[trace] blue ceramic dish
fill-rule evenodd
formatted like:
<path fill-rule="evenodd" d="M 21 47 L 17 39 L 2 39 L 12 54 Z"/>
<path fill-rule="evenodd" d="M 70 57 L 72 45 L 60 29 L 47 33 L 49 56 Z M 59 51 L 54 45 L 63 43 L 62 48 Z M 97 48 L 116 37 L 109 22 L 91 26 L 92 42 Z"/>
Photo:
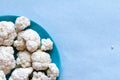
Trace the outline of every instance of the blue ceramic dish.
<path fill-rule="evenodd" d="M 31 21 L 31 24 L 29 28 L 34 30 L 39 34 L 41 38 L 49 38 L 54 42 L 54 46 L 53 50 L 48 53 L 51 55 L 52 61 L 54 63 L 57 65 L 61 73 L 61 65 L 59 53 L 55 44 L 55 43 L 51 37 L 47 32 L 48 31 L 46 31 L 39 25 L 33 21 Z M 15 21 L 18 16 L 8 15 L 4 16 L 0 16 L 0 21 L 10 21 L 14 23 Z M 8 80 L 8 79 L 10 76 L 10 74 L 7 75 L 7 80 Z M 58 76 L 57 80 L 60 80 L 60 74 L 59 77 Z M 16 49 L 15 53 L 16 55 L 17 51 Z M 16 56 L 15 57 L 16 59 Z"/>

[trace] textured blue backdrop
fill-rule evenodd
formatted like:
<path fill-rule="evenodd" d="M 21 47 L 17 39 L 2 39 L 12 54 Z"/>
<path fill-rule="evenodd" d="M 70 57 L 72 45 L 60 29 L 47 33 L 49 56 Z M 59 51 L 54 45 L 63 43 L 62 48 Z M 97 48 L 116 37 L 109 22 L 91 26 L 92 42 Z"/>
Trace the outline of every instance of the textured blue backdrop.
<path fill-rule="evenodd" d="M 28 17 L 34 21 L 42 25 L 50 34 L 56 43 L 60 53 L 62 65 L 62 71 L 61 80 L 120 80 L 120 0 L 0 0 L 0 15 L 12 14 L 13 15 L 23 15 Z M 114 49 L 111 49 L 112 44 L 114 47 Z"/>

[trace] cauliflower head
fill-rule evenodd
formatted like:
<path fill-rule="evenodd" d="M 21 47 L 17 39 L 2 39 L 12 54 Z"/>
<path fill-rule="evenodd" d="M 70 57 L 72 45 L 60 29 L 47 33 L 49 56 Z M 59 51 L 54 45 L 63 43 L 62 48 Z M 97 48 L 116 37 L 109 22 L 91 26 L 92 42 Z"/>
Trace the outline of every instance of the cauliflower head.
<path fill-rule="evenodd" d="M 20 51 L 20 53 L 19 51 L 17 55 L 18 57 L 16 61 L 18 66 L 19 65 L 22 66 L 24 68 L 32 66 L 31 65 L 31 54 L 27 51 Z"/>
<path fill-rule="evenodd" d="M 6 80 L 6 78 L 4 72 L 0 70 L 0 80 Z"/>
<path fill-rule="evenodd" d="M 27 68 L 16 68 L 12 73 L 9 79 L 10 80 L 29 80 L 29 75 L 32 73 L 33 69 L 34 68 L 31 67 Z"/>
<path fill-rule="evenodd" d="M 41 39 L 38 33 L 35 31 L 31 29 L 25 29 L 30 26 L 30 21 L 27 17 L 23 16 L 16 18 L 15 25 L 13 22 L 7 21 L 0 21 L 0 80 L 6 80 L 6 79 L 5 75 L 9 73 L 12 75 L 9 78 L 9 80 L 45 80 L 56 80 L 59 75 L 59 70 L 56 65 L 57 64 L 52 63 L 51 64 L 52 60 L 50 56 L 51 55 L 46 52 L 53 49 L 53 43 L 51 39 L 49 38 L 44 39 L 46 38 Z M 15 61 L 14 54 L 14 50 L 12 46 L 14 46 L 18 51 L 17 55 L 17 59 Z M 16 65 L 16 63 L 19 67 L 18 69 Z M 16 38 L 17 36 L 17 40 Z"/>
<path fill-rule="evenodd" d="M 16 41 L 14 41 L 14 46 L 15 46 L 17 50 L 23 50 L 27 49 L 28 51 L 33 52 L 37 50 L 40 45 L 40 37 L 38 33 L 31 29 L 26 29 L 28 30 L 23 31 L 18 34 L 18 37 Z"/>
<path fill-rule="evenodd" d="M 46 39 L 42 39 L 41 42 L 42 43 L 41 50 L 45 51 L 50 50 L 54 49 L 53 48 L 53 42 L 48 38 Z"/>
<path fill-rule="evenodd" d="M 51 59 L 49 54 L 45 52 L 43 52 L 39 50 L 35 51 L 37 52 L 32 53 L 31 60 L 32 58 L 32 65 L 33 69 L 38 70 L 46 70 L 48 68 L 48 64 L 51 63 Z"/>
<path fill-rule="evenodd" d="M 14 40 L 17 35 L 16 33 L 14 24 L 12 22 L 2 21 L 0 23 L 0 45 L 3 45 L 8 46 L 12 45 Z"/>
<path fill-rule="evenodd" d="M 7 47 L 1 46 L 0 49 L 0 70 L 3 70 L 5 74 L 8 74 L 11 70 L 11 69 L 15 68 L 15 60 L 13 54 L 14 52 L 12 47 Z"/>
<path fill-rule="evenodd" d="M 30 26 L 30 21 L 27 17 L 23 16 L 19 17 L 18 17 L 15 22 L 15 26 L 17 31 L 19 32 L 19 31 L 23 30 L 29 26 Z"/>
<path fill-rule="evenodd" d="M 0 46 L 0 52 L 3 53 L 1 52 L 9 53 L 13 55 L 14 53 L 13 47 L 9 46 L 5 47 L 6 46 Z"/>
<path fill-rule="evenodd" d="M 31 80 L 51 80 L 42 72 L 35 72 L 34 70 L 33 75 L 33 76 Z"/>
<path fill-rule="evenodd" d="M 14 43 L 14 48 L 15 46 L 17 50 L 23 50 L 21 51 L 25 50 L 26 46 L 25 45 L 25 41 L 22 39 L 18 39 L 20 40 L 15 40 Z"/>
<path fill-rule="evenodd" d="M 56 79 L 59 75 L 59 70 L 56 65 L 57 64 L 51 63 L 50 62 L 49 67 L 47 71 L 47 76 L 50 77 L 50 80 L 56 80 Z"/>

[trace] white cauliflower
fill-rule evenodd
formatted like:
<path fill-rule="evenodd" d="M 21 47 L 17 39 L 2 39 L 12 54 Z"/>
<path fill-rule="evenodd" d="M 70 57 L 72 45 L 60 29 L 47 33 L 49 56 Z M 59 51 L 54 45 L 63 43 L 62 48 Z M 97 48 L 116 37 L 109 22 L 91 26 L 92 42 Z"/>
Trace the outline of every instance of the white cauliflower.
<path fill-rule="evenodd" d="M 41 42 L 42 43 L 41 50 L 45 51 L 50 50 L 54 49 L 53 48 L 53 42 L 48 38 L 46 39 L 42 39 Z"/>
<path fill-rule="evenodd" d="M 23 16 L 19 17 L 18 17 L 15 22 L 15 26 L 17 31 L 19 32 L 19 31 L 23 30 L 29 26 L 30 26 L 30 21 L 27 17 Z"/>
<path fill-rule="evenodd" d="M 6 46 L 0 46 L 0 50 L 1 54 L 3 52 L 9 53 L 13 55 L 14 53 L 13 47 L 9 46 L 5 47 Z"/>
<path fill-rule="evenodd" d="M 23 31 L 18 34 L 18 38 L 17 39 L 14 43 L 14 45 L 17 49 L 18 50 L 24 50 L 26 48 L 28 51 L 33 52 L 37 50 L 40 45 L 40 37 L 38 33 L 31 29 L 26 29 L 28 30 Z"/>
<path fill-rule="evenodd" d="M 33 72 L 33 76 L 31 80 L 51 80 L 42 72 Z"/>
<path fill-rule="evenodd" d="M 13 57 L 14 52 L 12 47 L 7 47 L 1 46 L 0 49 L 0 70 L 3 70 L 5 74 L 8 74 L 11 70 L 11 69 L 15 68 L 15 62 L 14 55 Z"/>
<path fill-rule="evenodd" d="M 47 76 L 50 77 L 50 80 L 56 80 L 56 79 L 59 75 L 59 70 L 56 65 L 57 64 L 52 63 L 48 65 L 50 66 L 49 67 L 47 71 Z"/>
<path fill-rule="evenodd" d="M 2 21 L 0 23 L 0 45 L 3 45 L 8 46 L 12 45 L 15 38 L 17 34 L 16 33 L 14 24 L 12 22 Z"/>
<path fill-rule="evenodd" d="M 0 80 L 6 80 L 6 78 L 4 72 L 0 70 Z"/>
<path fill-rule="evenodd" d="M 33 69 L 34 68 L 31 67 L 27 68 L 16 68 L 12 73 L 9 79 L 10 80 L 29 80 L 29 75 L 32 73 Z"/>
<path fill-rule="evenodd" d="M 45 51 L 52 50 L 53 48 L 53 43 L 51 39 L 50 38 L 44 39 L 41 40 L 41 43 L 40 42 L 40 38 L 39 34 L 35 31 L 31 29 L 29 29 L 23 30 L 26 28 L 29 26 L 30 26 L 30 21 L 27 17 L 23 16 L 16 18 L 15 25 L 13 22 L 3 21 L 0 22 L 0 80 L 6 80 L 5 74 L 11 73 L 10 72 L 11 70 L 15 68 L 17 62 L 17 65 L 21 65 L 19 66 L 23 68 L 16 68 L 12 73 L 9 79 L 10 80 L 46 80 L 56 80 L 59 75 L 59 70 L 56 65 L 56 64 L 50 62 L 52 61 L 50 56 L 47 52 L 43 52 Z M 16 62 L 14 56 L 14 52 L 13 47 L 10 46 L 12 45 L 18 50 Z M 16 37 L 17 35 L 17 38 L 14 42 L 14 40 Z M 45 73 L 43 72 L 39 72 L 41 71 L 45 71 Z M 33 72 L 33 68 L 35 71 Z M 40 45 L 40 43 L 41 44 L 41 48 Z M 31 76 L 32 78 L 32 79 L 30 78 Z M 32 75 L 32 71 L 33 73 Z"/>
<path fill-rule="evenodd" d="M 48 64 L 51 63 L 51 59 L 49 54 L 45 52 L 43 52 L 39 50 L 37 51 L 31 54 L 33 55 L 31 57 L 32 61 L 32 65 L 33 69 L 38 70 L 46 70 L 48 68 Z"/>
<path fill-rule="evenodd" d="M 25 41 L 22 39 L 17 39 L 19 40 L 15 40 L 14 43 L 14 48 L 15 46 L 17 50 L 25 50 L 26 46 L 25 45 Z"/>
<path fill-rule="evenodd" d="M 17 55 L 18 57 L 16 61 L 18 66 L 19 65 L 20 65 L 24 68 L 32 66 L 31 65 L 31 54 L 27 51 L 20 51 L 20 53 L 19 51 Z"/>

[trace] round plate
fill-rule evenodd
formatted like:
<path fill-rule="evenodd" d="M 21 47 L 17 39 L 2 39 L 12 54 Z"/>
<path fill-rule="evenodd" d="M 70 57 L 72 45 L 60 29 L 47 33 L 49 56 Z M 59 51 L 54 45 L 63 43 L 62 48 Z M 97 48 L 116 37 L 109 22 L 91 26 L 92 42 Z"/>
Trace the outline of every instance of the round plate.
<path fill-rule="evenodd" d="M 50 53 L 49 54 L 51 55 L 52 61 L 52 62 L 56 64 L 59 69 L 59 72 L 61 67 L 61 66 L 59 53 L 55 44 L 55 43 L 51 37 L 47 32 L 48 31 L 46 31 L 39 25 L 33 21 L 31 21 L 31 23 L 30 27 L 27 27 L 34 30 L 38 33 L 42 40 L 42 38 L 49 38 L 53 41 L 54 45 L 53 46 L 53 50 L 48 52 Z M 10 21 L 14 23 L 15 23 L 16 18 L 20 16 L 7 15 L 5 16 L 0 16 L 0 21 Z M 7 80 L 8 80 L 8 79 L 10 76 L 10 74 L 7 75 Z M 59 77 L 58 76 L 57 80 L 60 80 L 60 74 Z M 17 52 L 16 50 L 14 54 L 18 53 Z M 15 57 L 16 59 L 16 56 Z"/>

